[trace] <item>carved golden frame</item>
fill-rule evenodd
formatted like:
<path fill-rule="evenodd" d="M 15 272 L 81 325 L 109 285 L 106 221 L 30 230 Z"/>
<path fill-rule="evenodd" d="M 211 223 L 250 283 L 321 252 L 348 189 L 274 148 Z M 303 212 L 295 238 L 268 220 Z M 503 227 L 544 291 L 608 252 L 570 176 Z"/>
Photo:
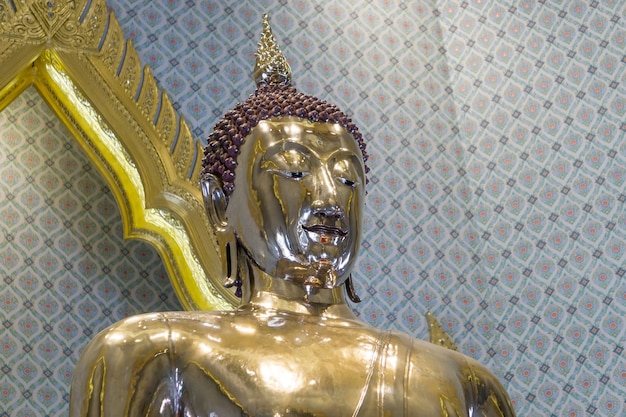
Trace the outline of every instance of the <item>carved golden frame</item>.
<path fill-rule="evenodd" d="M 75 138 L 78 143 L 98 169 L 114 194 L 121 213 L 126 238 L 138 238 L 150 242 L 160 254 L 178 298 L 185 309 L 230 309 L 235 303 L 235 297 L 223 287 L 218 273 L 220 263 L 212 231 L 205 213 L 198 181 L 201 167 L 202 145 L 192 137 L 184 118 L 175 111 L 165 91 L 160 91 L 149 68 L 143 67 L 131 41 L 126 40 L 114 15 L 103 0 L 62 1 L 32 0 L 0 2 L 0 112 L 29 86 L 34 86 Z"/>

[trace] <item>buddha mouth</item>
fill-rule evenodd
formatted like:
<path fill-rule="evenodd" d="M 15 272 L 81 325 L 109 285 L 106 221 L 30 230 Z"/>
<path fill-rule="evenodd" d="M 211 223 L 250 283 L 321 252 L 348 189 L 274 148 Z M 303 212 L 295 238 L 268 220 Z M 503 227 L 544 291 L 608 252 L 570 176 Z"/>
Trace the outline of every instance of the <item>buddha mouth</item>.
<path fill-rule="evenodd" d="M 315 224 L 317 225 L 307 226 L 303 225 L 302 228 L 306 231 L 314 233 L 321 235 L 332 236 L 336 236 L 345 237 L 348 232 L 338 228 L 337 227 L 319 224 Z"/>

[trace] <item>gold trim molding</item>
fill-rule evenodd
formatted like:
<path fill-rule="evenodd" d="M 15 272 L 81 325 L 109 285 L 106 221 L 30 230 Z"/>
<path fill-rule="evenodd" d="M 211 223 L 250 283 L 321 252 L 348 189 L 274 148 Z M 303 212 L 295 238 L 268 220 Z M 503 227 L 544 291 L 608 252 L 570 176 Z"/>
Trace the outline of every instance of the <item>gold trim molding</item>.
<path fill-rule="evenodd" d="M 211 229 L 204 210 L 199 186 L 202 152 L 202 145 L 194 139 L 184 118 L 175 111 L 166 92 L 159 89 L 149 67 L 143 66 L 131 41 L 126 40 L 114 15 L 103 0 L 54 1 L 42 0 L 23 1 L 9 0 L 0 3 L 0 111 L 28 87 L 33 86 L 67 127 L 81 147 L 96 166 L 116 197 L 124 226 L 125 237 L 146 240 L 156 248 L 162 259 L 176 293 L 184 308 L 200 310 L 233 308 L 235 296 L 224 288 L 215 272 L 220 264 Z"/>

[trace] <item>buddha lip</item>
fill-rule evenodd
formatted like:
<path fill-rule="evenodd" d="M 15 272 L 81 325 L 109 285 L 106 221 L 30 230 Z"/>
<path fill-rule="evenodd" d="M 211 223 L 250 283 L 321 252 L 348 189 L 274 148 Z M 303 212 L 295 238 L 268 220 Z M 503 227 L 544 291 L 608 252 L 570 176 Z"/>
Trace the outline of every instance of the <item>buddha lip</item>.
<path fill-rule="evenodd" d="M 333 226 L 329 226 L 320 224 L 309 226 L 302 226 L 304 230 L 315 233 L 323 235 L 333 235 L 342 236 L 342 237 L 347 235 L 347 231 L 345 231 Z"/>

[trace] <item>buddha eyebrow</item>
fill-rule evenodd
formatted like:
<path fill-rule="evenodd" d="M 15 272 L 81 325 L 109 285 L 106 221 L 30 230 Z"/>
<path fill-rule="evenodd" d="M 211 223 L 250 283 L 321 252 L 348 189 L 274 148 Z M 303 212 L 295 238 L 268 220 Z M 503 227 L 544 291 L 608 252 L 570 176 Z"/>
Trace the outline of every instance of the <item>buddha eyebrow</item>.
<path fill-rule="evenodd" d="M 341 148 L 343 149 L 338 149 L 330 154 L 329 156 L 332 157 L 345 159 L 360 158 L 360 155 L 351 150 Z"/>
<path fill-rule="evenodd" d="M 320 153 L 317 151 L 308 147 L 297 141 L 292 141 L 284 139 L 269 146 L 266 150 L 262 158 L 263 162 L 282 152 L 297 152 L 305 158 L 308 159 L 314 156 L 317 158 L 324 160 L 337 159 L 345 160 L 360 159 L 361 155 L 352 150 L 341 147 L 334 149 L 328 153 L 322 152 Z M 322 138 L 322 140 L 333 140 L 333 136 Z"/>
<path fill-rule="evenodd" d="M 308 162 L 310 156 L 308 153 L 304 153 L 298 149 L 286 149 L 281 143 L 270 146 L 260 160 L 261 167 L 266 167 L 266 164 L 270 163 L 271 161 L 278 162 L 276 158 L 287 161 L 285 159 L 285 153 L 291 150 L 295 151 L 302 158 Z"/>
<path fill-rule="evenodd" d="M 271 145 L 266 151 L 263 157 L 264 160 L 272 157 L 277 154 L 281 152 L 290 151 L 295 151 L 299 153 L 308 158 L 311 152 L 308 148 L 297 142 L 289 141 L 281 141 L 281 142 Z"/>

